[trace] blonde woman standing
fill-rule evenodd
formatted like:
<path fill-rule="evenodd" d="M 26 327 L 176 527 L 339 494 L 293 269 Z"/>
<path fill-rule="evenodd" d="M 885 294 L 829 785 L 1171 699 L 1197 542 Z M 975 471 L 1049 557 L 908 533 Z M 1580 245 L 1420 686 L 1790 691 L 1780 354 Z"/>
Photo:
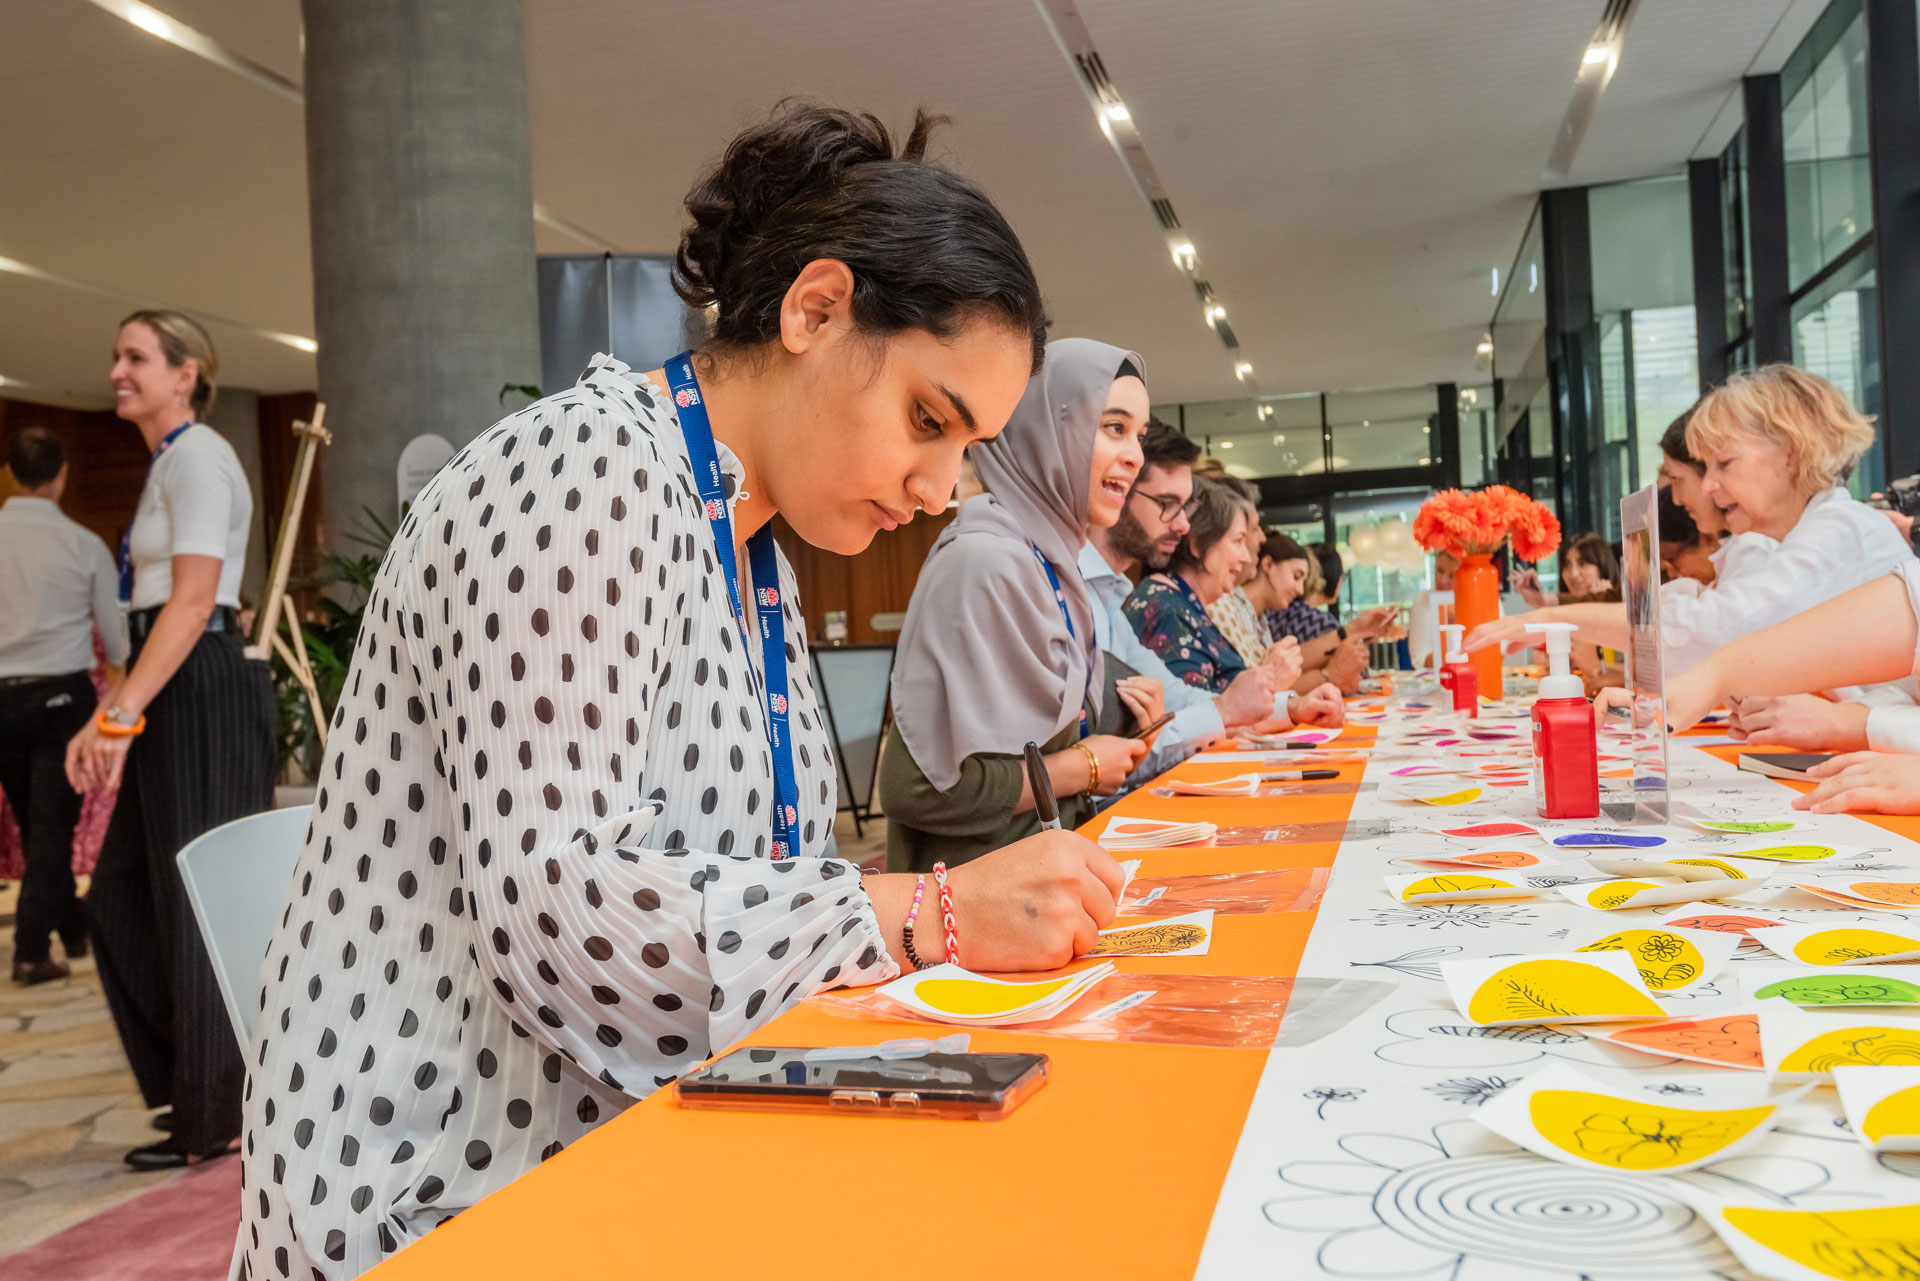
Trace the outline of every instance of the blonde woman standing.
<path fill-rule="evenodd" d="M 199 419 L 213 401 L 217 357 L 205 329 L 179 312 L 142 310 L 123 321 L 114 350 L 111 377 L 119 416 L 137 425 L 153 458 L 120 556 L 121 598 L 127 606 L 132 655 L 128 673 L 67 748 L 67 775 L 78 791 L 119 784 L 119 796 L 87 898 L 102 984 L 133 1071 L 149 1107 L 172 1107 L 154 1122 L 170 1137 L 128 1152 L 126 1162 L 141 1170 L 172 1168 L 225 1153 L 239 1133 L 243 1068 L 214 975 L 173 860 L 184 844 L 213 827 L 271 807 L 276 708 L 266 664 L 247 658 L 238 622 L 239 590 L 254 500 L 232 446 Z"/>

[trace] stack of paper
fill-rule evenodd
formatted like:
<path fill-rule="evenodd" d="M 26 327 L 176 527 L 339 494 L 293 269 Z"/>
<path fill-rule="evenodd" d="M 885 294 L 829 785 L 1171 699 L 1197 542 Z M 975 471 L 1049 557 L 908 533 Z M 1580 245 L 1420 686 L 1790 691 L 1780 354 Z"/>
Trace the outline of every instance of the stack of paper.
<path fill-rule="evenodd" d="M 1029 982 L 1011 982 L 979 975 L 949 963 L 903 976 L 877 989 L 879 995 L 918 1015 L 944 1023 L 968 1026 L 992 1026 L 1036 1022 L 1057 1014 L 1114 971 L 1114 965 L 1109 961 L 1061 977 Z"/>
<path fill-rule="evenodd" d="M 1208 822 L 1178 822 L 1143 818 L 1113 817 L 1097 840 L 1107 850 L 1140 850 L 1172 847 L 1210 841 L 1218 830 L 1215 824 Z"/>

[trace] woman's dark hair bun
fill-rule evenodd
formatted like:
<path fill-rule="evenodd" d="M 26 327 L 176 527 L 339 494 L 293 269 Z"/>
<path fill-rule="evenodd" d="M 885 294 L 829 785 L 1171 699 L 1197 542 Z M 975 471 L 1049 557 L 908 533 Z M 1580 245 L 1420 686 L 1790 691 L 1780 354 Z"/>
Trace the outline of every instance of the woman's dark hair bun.
<path fill-rule="evenodd" d="M 1017 237 L 993 203 L 970 181 L 924 159 L 929 138 L 949 118 L 919 110 L 900 150 L 884 123 L 873 115 L 790 98 L 731 141 L 721 159 L 696 183 L 685 202 L 690 220 L 674 259 L 673 287 L 691 307 L 714 307 L 711 343 L 726 348 L 768 343 L 779 333 L 779 308 L 796 275 L 811 261 L 828 258 L 845 262 L 855 276 L 852 316 L 863 331 L 884 335 L 917 328 L 948 338 L 970 317 L 984 313 L 1031 336 L 1036 371 L 1044 354 L 1046 321 L 1036 279 Z"/>

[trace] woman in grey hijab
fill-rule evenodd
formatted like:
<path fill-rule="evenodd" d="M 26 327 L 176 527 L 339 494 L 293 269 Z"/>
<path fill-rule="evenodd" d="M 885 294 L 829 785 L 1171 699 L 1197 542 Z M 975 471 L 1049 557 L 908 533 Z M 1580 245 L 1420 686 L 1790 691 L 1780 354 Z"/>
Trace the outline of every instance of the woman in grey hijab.
<path fill-rule="evenodd" d="M 1093 604 L 1075 564 L 1090 527 L 1115 524 L 1139 469 L 1150 408 L 1139 355 L 1085 338 L 1050 342 L 1044 362 L 1000 436 L 973 446 L 968 454 L 986 492 L 966 504 L 929 553 L 915 585 L 892 678 L 894 724 L 883 752 L 879 795 L 889 823 L 889 870 L 925 872 L 938 860 L 957 865 L 1040 830 L 1021 755 L 1025 742 L 1040 743 L 1063 824 L 1070 828 L 1092 815 L 1094 794 L 1117 792 L 1146 749 L 1140 740 L 1088 732 L 1100 711 L 1104 661 L 1095 639 Z M 1142 723 L 1158 717 L 1158 683 L 1135 678 L 1119 683 L 1119 697 Z"/>

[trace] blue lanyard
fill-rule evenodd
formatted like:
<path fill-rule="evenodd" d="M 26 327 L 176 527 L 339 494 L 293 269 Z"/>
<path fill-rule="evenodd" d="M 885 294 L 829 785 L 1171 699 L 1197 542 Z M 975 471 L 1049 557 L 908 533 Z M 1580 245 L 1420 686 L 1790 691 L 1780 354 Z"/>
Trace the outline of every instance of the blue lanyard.
<path fill-rule="evenodd" d="M 124 604 L 130 603 L 134 581 L 134 568 L 131 557 L 130 539 L 132 522 L 130 521 L 120 540 L 118 565 L 119 573 L 119 600 Z M 152 467 L 182 433 L 195 424 L 191 419 L 165 435 L 152 452 L 147 475 L 150 479 Z M 144 494 L 145 484 L 143 480 L 142 493 Z"/>
<path fill-rule="evenodd" d="M 796 855 L 797 803 L 798 793 L 789 728 L 786 646 L 775 545 L 770 522 L 748 539 L 750 565 L 755 585 L 755 607 L 761 641 L 766 695 L 765 708 L 774 774 L 775 797 L 772 806 L 772 858 L 778 860 Z M 705 513 L 711 527 L 735 619 L 744 642 L 747 638 L 729 508 L 725 497 L 713 435 L 689 351 L 667 360 L 665 369 Z"/>
<path fill-rule="evenodd" d="M 1047 576 L 1070 639 L 1077 639 L 1077 633 L 1070 615 L 1059 578 L 1054 568 L 1037 547 L 1030 543 L 1030 548 Z M 1092 693 L 1093 665 L 1089 656 L 1085 693 L 1079 715 L 1080 738 L 1087 738 L 1089 729 L 1087 703 L 1091 701 Z"/>

